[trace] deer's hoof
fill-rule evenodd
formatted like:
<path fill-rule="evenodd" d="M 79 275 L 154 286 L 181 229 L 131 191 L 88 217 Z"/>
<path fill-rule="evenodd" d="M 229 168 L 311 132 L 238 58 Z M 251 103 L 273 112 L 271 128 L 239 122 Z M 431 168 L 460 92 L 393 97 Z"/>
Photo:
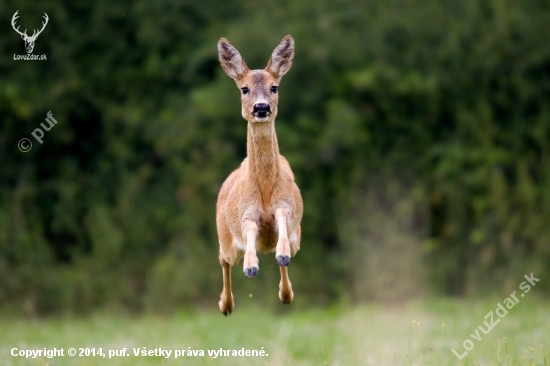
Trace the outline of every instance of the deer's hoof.
<path fill-rule="evenodd" d="M 292 290 L 287 290 L 285 291 L 279 291 L 279 297 L 282 303 L 285 304 L 289 304 L 293 299 L 293 294 Z"/>
<path fill-rule="evenodd" d="M 231 314 L 232 313 L 232 309 L 229 307 L 222 305 L 220 300 L 220 302 L 219 306 L 221 311 L 224 316 L 227 316 Z"/>
<path fill-rule="evenodd" d="M 230 315 L 232 312 L 234 305 L 233 295 L 231 293 L 231 300 L 229 301 L 224 301 L 223 297 L 221 298 L 219 302 L 219 306 L 220 310 L 224 316 Z"/>
<path fill-rule="evenodd" d="M 284 267 L 288 266 L 290 262 L 290 256 L 283 256 L 281 255 L 277 257 L 277 261 L 279 265 L 279 266 Z"/>
<path fill-rule="evenodd" d="M 244 273 L 245 277 L 249 278 L 254 277 L 256 276 L 259 271 L 259 268 L 255 267 L 250 267 L 252 268 L 246 268 L 244 269 Z"/>

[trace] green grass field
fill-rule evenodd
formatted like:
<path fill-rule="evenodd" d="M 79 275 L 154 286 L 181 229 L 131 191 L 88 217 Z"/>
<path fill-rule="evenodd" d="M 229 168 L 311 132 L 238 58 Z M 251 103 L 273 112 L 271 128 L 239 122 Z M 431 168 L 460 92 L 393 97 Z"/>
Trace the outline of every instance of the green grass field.
<path fill-rule="evenodd" d="M 4 318 L 0 322 L 0 353 L 1 365 L 105 365 L 109 366 L 128 365 L 541 365 L 550 366 L 550 303 L 530 297 L 517 304 L 501 319 L 495 313 L 494 321 L 500 320 L 486 335 L 478 330 L 480 340 L 473 339 L 477 327 L 483 325 L 485 314 L 497 310 L 497 303 L 503 299 L 476 301 L 435 299 L 401 306 L 386 307 L 371 305 L 299 311 L 283 304 L 278 314 L 238 302 L 234 313 L 226 318 L 217 312 L 207 311 L 184 312 L 167 317 L 149 315 L 134 317 L 126 315 L 102 314 L 84 318 L 60 318 L 36 320 L 16 320 Z M 10 356 L 14 347 L 20 349 L 64 348 L 65 357 L 28 359 Z M 263 357 L 225 356 L 209 357 L 208 350 L 263 350 L 268 354 Z M 102 349 L 105 357 L 71 357 L 67 355 L 69 347 L 78 348 Z M 151 356 L 134 356 L 134 347 L 149 350 L 160 348 L 173 351 L 170 358 Z M 464 353 L 463 341 L 471 339 L 473 347 L 461 361 L 450 351 L 454 349 L 460 354 Z M 128 355 L 109 359 L 108 351 L 125 349 Z M 205 356 L 187 356 L 189 350 L 204 351 Z M 176 349 L 184 352 L 184 356 L 174 359 Z"/>

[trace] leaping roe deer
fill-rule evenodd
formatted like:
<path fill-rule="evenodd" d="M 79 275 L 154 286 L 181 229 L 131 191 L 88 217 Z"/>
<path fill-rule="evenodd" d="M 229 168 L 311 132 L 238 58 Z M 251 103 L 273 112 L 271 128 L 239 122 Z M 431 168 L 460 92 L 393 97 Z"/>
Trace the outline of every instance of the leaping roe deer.
<path fill-rule="evenodd" d="M 272 54 L 267 66 L 264 70 L 249 70 L 238 51 L 223 37 L 218 43 L 219 60 L 223 69 L 236 83 L 241 92 L 242 116 L 247 122 L 247 156 L 238 169 L 232 172 L 222 185 L 217 202 L 216 220 L 220 247 L 219 258 L 223 273 L 223 288 L 219 305 L 221 311 L 225 316 L 233 312 L 234 300 L 231 288 L 231 266 L 236 266 L 244 255 L 244 274 L 247 278 L 256 276 L 259 270 L 259 263 L 256 252 L 276 252 L 275 257 L 280 267 L 281 279 L 279 286 L 279 299 L 287 305 L 294 298 L 288 274 L 288 266 L 291 258 L 300 248 L 300 222 L 303 211 L 302 199 L 290 167 L 286 159 L 280 155 L 275 130 L 275 118 L 277 114 L 278 88 L 281 77 L 289 71 L 294 57 L 294 39 L 288 34 L 275 49 Z"/>

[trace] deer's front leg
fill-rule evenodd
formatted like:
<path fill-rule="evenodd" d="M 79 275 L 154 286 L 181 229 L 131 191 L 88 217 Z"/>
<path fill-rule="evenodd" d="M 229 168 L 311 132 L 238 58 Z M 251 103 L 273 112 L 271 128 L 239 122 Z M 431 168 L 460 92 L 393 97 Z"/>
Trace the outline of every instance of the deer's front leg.
<path fill-rule="evenodd" d="M 280 266 L 281 280 L 279 286 L 279 299 L 285 304 L 291 303 L 293 296 L 291 283 L 289 279 L 287 267 L 290 261 L 291 251 L 288 233 L 288 224 L 289 215 L 287 211 L 281 208 L 278 208 L 275 214 L 276 221 L 278 229 L 278 240 L 276 248 L 276 258 Z"/>
<path fill-rule="evenodd" d="M 245 219 L 243 223 L 243 233 L 246 239 L 246 249 L 244 257 L 244 275 L 249 278 L 256 276 L 259 270 L 259 262 L 256 253 L 256 241 L 258 234 L 258 228 L 257 223 L 249 219 Z"/>
<path fill-rule="evenodd" d="M 289 265 L 291 254 L 287 223 L 289 215 L 286 210 L 282 208 L 277 208 L 275 215 L 278 231 L 278 241 L 276 247 L 276 258 L 279 266 L 285 267 Z"/>

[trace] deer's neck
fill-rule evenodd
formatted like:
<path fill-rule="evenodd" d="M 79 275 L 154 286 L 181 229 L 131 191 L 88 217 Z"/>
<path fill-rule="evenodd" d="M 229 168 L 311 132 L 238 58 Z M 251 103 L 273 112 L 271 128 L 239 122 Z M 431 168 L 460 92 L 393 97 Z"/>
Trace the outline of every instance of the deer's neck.
<path fill-rule="evenodd" d="M 273 121 L 268 123 L 248 123 L 247 142 L 248 168 L 251 180 L 255 182 L 259 188 L 264 206 L 268 204 L 275 185 L 279 167 L 279 150 Z"/>

